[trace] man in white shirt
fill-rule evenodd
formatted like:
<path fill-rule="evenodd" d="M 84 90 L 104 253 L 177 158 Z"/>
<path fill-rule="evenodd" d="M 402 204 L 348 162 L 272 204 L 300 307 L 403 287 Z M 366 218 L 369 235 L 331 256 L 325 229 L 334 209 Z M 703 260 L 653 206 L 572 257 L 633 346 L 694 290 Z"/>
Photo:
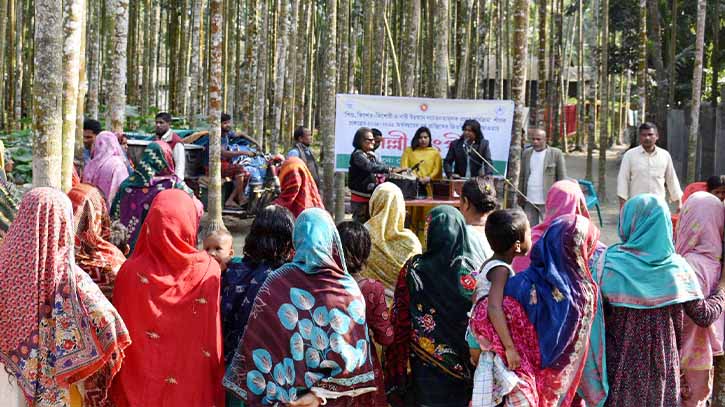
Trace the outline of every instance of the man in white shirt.
<path fill-rule="evenodd" d="M 544 217 L 546 197 L 549 190 L 554 183 L 567 177 L 565 161 L 561 150 L 547 145 L 547 134 L 543 129 L 533 128 L 528 131 L 532 145 L 523 151 L 521 162 L 521 173 L 519 181 L 519 190 L 527 197 L 519 196 L 519 204 L 524 210 L 532 227 L 540 223 Z"/>
<path fill-rule="evenodd" d="M 620 203 L 620 207 L 631 197 L 644 193 L 652 193 L 666 200 L 666 192 L 669 191 L 670 200 L 675 204 L 678 213 L 681 205 L 682 192 L 678 178 L 675 172 L 670 154 L 665 150 L 656 146 L 658 135 L 657 127 L 651 123 L 643 123 L 639 128 L 639 135 L 640 145 L 626 152 L 622 159 L 617 182 L 617 193 Z"/>
<path fill-rule="evenodd" d="M 159 112 L 155 118 L 155 130 L 156 138 L 166 142 L 172 148 L 175 169 L 175 173 L 182 181 L 185 177 L 185 160 L 186 160 L 184 144 L 179 136 L 171 130 L 171 126 L 172 116 L 166 112 Z"/>

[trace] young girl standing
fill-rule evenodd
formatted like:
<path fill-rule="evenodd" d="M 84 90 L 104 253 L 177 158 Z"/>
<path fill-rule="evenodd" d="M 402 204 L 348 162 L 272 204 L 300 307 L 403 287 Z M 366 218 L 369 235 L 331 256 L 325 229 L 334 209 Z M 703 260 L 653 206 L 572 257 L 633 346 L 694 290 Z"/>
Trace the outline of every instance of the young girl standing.
<path fill-rule="evenodd" d="M 472 299 L 474 304 L 479 304 L 482 299 L 488 298 L 487 309 L 488 316 L 504 346 L 508 367 L 502 358 L 490 349 L 490 343 L 483 338 L 480 343 L 472 333 L 470 325 L 466 337 L 468 342 L 473 363 L 477 364 L 474 380 L 472 406 L 495 406 L 502 402 L 504 396 L 512 392 L 519 380 L 513 371 L 521 365 L 521 358 L 515 347 L 507 325 L 506 316 L 503 311 L 504 288 L 509 277 L 515 275 L 511 265 L 514 257 L 527 254 L 531 244 L 530 228 L 526 215 L 520 210 L 497 210 L 488 216 L 485 228 L 486 236 L 494 253 L 492 257 L 484 263 L 477 277 L 476 289 Z M 493 384 L 494 379 L 498 384 L 495 392 Z"/>

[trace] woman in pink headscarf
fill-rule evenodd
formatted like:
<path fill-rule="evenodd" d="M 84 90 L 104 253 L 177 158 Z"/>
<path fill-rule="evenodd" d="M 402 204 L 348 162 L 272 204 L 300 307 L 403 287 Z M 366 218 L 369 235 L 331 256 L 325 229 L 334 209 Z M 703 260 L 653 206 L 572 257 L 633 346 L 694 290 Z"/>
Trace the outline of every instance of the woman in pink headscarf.
<path fill-rule="evenodd" d="M 564 215 L 579 215 L 590 218 L 584 195 L 578 183 L 572 180 L 562 180 L 553 184 L 546 197 L 544 221 L 531 229 L 531 233 L 532 247 L 546 231 L 554 219 Z M 529 253 L 525 256 L 517 256 L 513 261 L 512 266 L 516 272 L 522 271 L 529 267 L 530 263 Z"/>
<path fill-rule="evenodd" d="M 676 252 L 682 256 L 696 273 L 703 293 L 706 297 L 717 290 L 721 272 L 722 239 L 725 222 L 725 209 L 722 202 L 715 196 L 707 192 L 694 192 L 685 203 L 682 209 L 677 231 Z M 708 327 L 699 327 L 689 317 L 685 317 L 683 322 L 682 343 L 680 354 L 682 381 L 681 389 L 683 402 L 682 407 L 705 406 L 712 390 L 713 356 L 723 355 L 723 331 L 725 318 L 721 315 L 719 320 Z"/>
<path fill-rule="evenodd" d="M 108 203 L 112 202 L 120 185 L 129 175 L 126 162 L 125 153 L 118 141 L 117 136 L 113 133 L 108 131 L 104 131 L 97 135 L 93 146 L 91 159 L 85 167 L 83 173 L 83 182 L 91 184 L 97 187 L 103 192 Z"/>

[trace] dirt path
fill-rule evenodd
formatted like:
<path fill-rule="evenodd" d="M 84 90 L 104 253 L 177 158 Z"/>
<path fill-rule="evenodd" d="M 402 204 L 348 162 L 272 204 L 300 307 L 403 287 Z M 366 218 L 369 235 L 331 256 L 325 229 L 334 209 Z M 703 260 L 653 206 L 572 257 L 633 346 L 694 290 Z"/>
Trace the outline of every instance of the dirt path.
<path fill-rule="evenodd" d="M 606 197 L 599 196 L 603 225 L 601 228 L 601 241 L 606 244 L 610 245 L 619 241 L 617 231 L 619 212 L 619 201 L 616 195 L 617 177 L 621 160 L 621 156 L 627 147 L 625 146 L 615 146 L 607 151 L 606 185 Z M 585 177 L 586 169 L 586 152 L 576 152 L 566 155 L 566 161 L 568 176 L 573 178 L 582 179 Z M 595 150 L 593 161 L 593 175 L 595 187 L 596 188 L 598 176 L 598 150 Z M 599 222 L 595 208 L 590 208 L 591 216 L 595 222 Z"/>

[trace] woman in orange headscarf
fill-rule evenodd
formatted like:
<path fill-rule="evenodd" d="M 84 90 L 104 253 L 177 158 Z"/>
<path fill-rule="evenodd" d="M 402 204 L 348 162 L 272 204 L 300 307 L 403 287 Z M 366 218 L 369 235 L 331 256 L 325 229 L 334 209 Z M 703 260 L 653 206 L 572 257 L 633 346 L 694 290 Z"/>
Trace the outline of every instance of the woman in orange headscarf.
<path fill-rule="evenodd" d="M 283 163 L 280 172 L 281 195 L 273 202 L 290 210 L 296 218 L 303 211 L 312 207 L 325 209 L 319 194 L 315 181 L 305 163 L 300 159 L 296 157 L 290 157 Z"/>
<path fill-rule="evenodd" d="M 73 206 L 74 222 L 76 226 L 75 243 L 76 264 L 88 274 L 99 287 L 106 297 L 111 298 L 116 274 L 126 259 L 123 253 L 115 246 L 108 241 L 111 234 L 110 219 L 105 199 L 99 189 L 91 185 L 80 183 L 67 192 Z"/>
<path fill-rule="evenodd" d="M 224 406 L 224 391 L 221 384 L 224 373 L 220 311 L 220 267 L 206 252 L 195 249 L 199 219 L 193 199 L 184 190 L 170 189 L 161 192 L 154 199 L 141 229 L 135 251 L 118 273 L 113 295 L 114 304 L 127 324 L 133 343 L 127 353 L 127 359 L 112 386 L 112 398 L 117 407 L 138 406 Z"/>

